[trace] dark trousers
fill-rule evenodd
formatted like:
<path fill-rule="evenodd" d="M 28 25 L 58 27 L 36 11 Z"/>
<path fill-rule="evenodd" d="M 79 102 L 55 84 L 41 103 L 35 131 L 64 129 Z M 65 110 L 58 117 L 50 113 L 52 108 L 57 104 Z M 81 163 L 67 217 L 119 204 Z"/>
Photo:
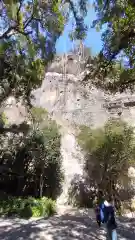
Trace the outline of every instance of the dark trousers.
<path fill-rule="evenodd" d="M 101 220 L 100 215 L 96 215 L 96 220 L 99 227 L 101 226 Z"/>

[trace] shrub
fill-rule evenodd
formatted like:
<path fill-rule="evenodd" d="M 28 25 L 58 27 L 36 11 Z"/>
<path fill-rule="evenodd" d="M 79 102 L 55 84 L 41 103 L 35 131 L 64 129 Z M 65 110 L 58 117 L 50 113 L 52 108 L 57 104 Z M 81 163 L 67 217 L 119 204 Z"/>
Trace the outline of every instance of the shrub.
<path fill-rule="evenodd" d="M 59 132 L 59 128 L 55 121 L 51 120 L 49 116 L 42 109 L 34 108 L 31 113 L 32 119 L 32 123 L 29 127 L 28 133 L 23 136 L 16 135 L 4 136 L 1 140 L 0 148 L 2 149 L 1 157 L 2 159 L 0 181 L 0 189 L 8 195 L 13 196 L 19 196 L 25 197 L 32 196 L 38 198 L 45 196 L 52 199 L 56 200 L 59 195 L 60 195 L 63 178 L 62 163 L 61 153 L 60 149 L 61 143 L 61 137 Z M 7 196 L 3 196 L 4 198 Z"/>
<path fill-rule="evenodd" d="M 33 218 L 34 217 L 38 217 L 43 216 L 43 206 L 41 204 L 36 206 L 31 207 L 32 213 Z"/>
<path fill-rule="evenodd" d="M 41 201 L 44 211 L 44 217 L 45 215 L 49 216 L 54 215 L 52 214 L 56 213 L 56 206 L 55 201 L 54 201 L 51 199 L 49 199 L 44 197 L 44 198 L 41 199 Z"/>
<path fill-rule="evenodd" d="M 86 174 L 85 174 L 91 188 L 95 189 L 95 194 L 100 199 L 102 194 L 108 194 L 114 197 L 115 200 L 124 200 L 122 198 L 121 189 L 125 190 L 129 190 L 131 184 L 131 180 L 128 175 L 128 170 L 130 166 L 134 165 L 135 144 L 134 137 L 134 133 L 133 128 L 129 127 L 126 123 L 119 120 L 110 120 L 103 128 L 95 129 L 91 129 L 87 127 L 82 127 L 78 137 L 78 141 L 84 152 L 85 158 L 84 170 Z M 131 199 L 132 193 L 127 196 Z"/>
<path fill-rule="evenodd" d="M 32 217 L 33 214 L 32 210 L 31 205 L 27 204 L 23 207 L 25 208 L 19 209 L 18 214 L 18 216 L 22 218 L 27 218 L 25 219 Z"/>
<path fill-rule="evenodd" d="M 92 188 L 90 190 L 89 185 L 84 177 L 81 176 L 76 174 L 71 182 L 70 189 L 69 187 L 68 194 L 68 204 L 71 204 L 72 206 L 79 207 L 85 207 L 89 208 L 93 207 L 94 192 Z"/>
<path fill-rule="evenodd" d="M 44 197 L 40 199 L 28 198 L 29 199 L 16 198 L 10 198 L 6 201 L 0 201 L 0 214 L 3 215 L 11 216 L 12 215 L 16 215 L 19 217 L 23 218 L 38 217 L 48 217 L 52 215 L 56 212 L 56 205 L 54 200 Z"/>

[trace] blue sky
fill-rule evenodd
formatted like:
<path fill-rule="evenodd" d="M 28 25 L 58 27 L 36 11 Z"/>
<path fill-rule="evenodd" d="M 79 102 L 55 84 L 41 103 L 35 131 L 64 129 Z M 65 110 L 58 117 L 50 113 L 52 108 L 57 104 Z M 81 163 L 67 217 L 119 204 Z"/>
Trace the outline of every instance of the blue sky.
<path fill-rule="evenodd" d="M 91 29 L 90 24 L 91 26 L 92 22 L 96 17 L 96 15 L 93 7 L 90 7 L 89 11 L 88 12 L 86 19 L 85 17 L 85 22 L 88 26 L 88 31 L 87 36 L 84 42 L 84 43 L 86 46 L 91 48 L 92 52 L 93 55 L 97 54 L 101 49 L 102 48 L 101 33 L 96 31 L 96 29 Z M 62 53 L 67 52 L 71 49 L 73 48 L 73 43 L 69 40 L 68 35 L 71 30 L 72 26 L 70 21 L 69 24 L 66 26 L 62 36 L 61 36 L 57 42 L 56 47 L 57 53 L 61 54 Z M 90 3 L 92 3 L 92 0 L 90 0 Z"/>

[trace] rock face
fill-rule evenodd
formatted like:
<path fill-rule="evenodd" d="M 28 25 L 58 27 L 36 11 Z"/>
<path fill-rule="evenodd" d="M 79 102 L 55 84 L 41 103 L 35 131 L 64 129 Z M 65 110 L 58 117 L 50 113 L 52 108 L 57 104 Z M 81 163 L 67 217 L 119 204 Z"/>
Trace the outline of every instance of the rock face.
<path fill-rule="evenodd" d="M 65 204 L 67 201 L 67 195 L 71 180 L 73 179 L 76 174 L 81 175 L 83 174 L 83 170 L 82 166 L 83 162 L 83 156 L 77 144 L 75 137 L 75 132 L 79 125 L 86 125 L 95 128 L 103 126 L 108 119 L 112 117 L 121 118 L 126 121 L 133 126 L 135 125 L 135 94 L 127 93 L 112 95 L 108 95 L 104 93 L 104 92 L 93 87 L 89 88 L 83 85 L 81 77 L 81 73 L 82 65 L 78 63 L 76 58 L 72 58 L 70 55 L 68 61 L 67 57 L 64 61 L 64 65 L 59 59 L 50 66 L 43 82 L 41 88 L 33 92 L 35 99 L 33 102 L 34 105 L 45 108 L 61 127 L 61 151 L 63 159 L 63 167 L 65 174 L 65 179 L 63 187 L 63 192 L 58 201 L 61 204 Z M 23 107 L 16 107 L 15 103 L 10 107 L 6 108 L 6 112 L 12 123 L 18 121 L 19 123 L 25 119 L 26 114 Z"/>
<path fill-rule="evenodd" d="M 63 192 L 58 201 L 59 203 L 64 204 L 67 202 L 67 195 L 71 180 L 73 179 L 76 174 L 83 175 L 83 170 L 82 166 L 83 162 L 83 157 L 78 146 L 74 135 L 77 127 L 80 125 L 86 125 L 95 128 L 103 126 L 108 119 L 112 117 L 121 118 L 126 121 L 133 126 L 135 125 L 135 95 L 131 95 L 131 93 L 127 93 L 112 95 L 111 96 L 104 93 L 104 92 L 93 87 L 90 89 L 82 84 L 81 77 L 78 73 L 77 77 L 73 74 L 67 74 L 57 73 L 53 71 L 47 73 L 40 89 L 39 89 L 34 92 L 35 100 L 33 104 L 44 108 L 48 111 L 61 127 L 62 138 L 61 139 L 61 151 L 63 159 L 63 166 L 65 174 L 65 179 L 63 187 Z"/>
<path fill-rule="evenodd" d="M 15 99 L 16 98 L 10 97 L 9 97 L 6 103 L 6 106 L 4 111 L 8 120 L 9 120 L 10 124 L 16 124 L 18 125 L 27 120 L 27 112 L 25 108 L 21 102 L 17 103 Z"/>

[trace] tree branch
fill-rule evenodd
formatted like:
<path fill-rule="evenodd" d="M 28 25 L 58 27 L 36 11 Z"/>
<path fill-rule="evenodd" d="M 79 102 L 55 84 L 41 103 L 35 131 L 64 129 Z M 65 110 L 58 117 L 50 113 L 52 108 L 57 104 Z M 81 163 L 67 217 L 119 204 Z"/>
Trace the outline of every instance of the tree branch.
<path fill-rule="evenodd" d="M 19 14 L 22 6 L 23 0 L 20 0 L 19 9 L 18 7 L 17 14 L 17 20 L 19 24 Z"/>
<path fill-rule="evenodd" d="M 20 4 L 17 11 L 17 21 L 14 25 L 9 27 L 0 37 L 0 40 L 5 38 L 6 39 L 12 36 L 14 33 L 9 36 L 8 35 L 13 31 L 17 33 L 19 33 L 25 36 L 27 36 L 33 32 L 31 31 L 29 31 L 27 32 L 19 30 L 19 20 L 20 22 L 19 18 L 19 14 L 22 6 L 23 0 L 20 0 Z M 24 30 L 25 30 L 27 26 L 28 26 L 31 21 L 33 17 L 34 9 L 34 5 L 32 8 L 32 13 L 30 17 L 31 18 L 28 18 L 24 24 Z"/>
<path fill-rule="evenodd" d="M 26 29 L 29 24 L 32 20 L 34 16 L 34 5 L 32 0 L 32 5 L 33 3 L 32 8 L 31 16 L 24 22 L 24 29 Z"/>

